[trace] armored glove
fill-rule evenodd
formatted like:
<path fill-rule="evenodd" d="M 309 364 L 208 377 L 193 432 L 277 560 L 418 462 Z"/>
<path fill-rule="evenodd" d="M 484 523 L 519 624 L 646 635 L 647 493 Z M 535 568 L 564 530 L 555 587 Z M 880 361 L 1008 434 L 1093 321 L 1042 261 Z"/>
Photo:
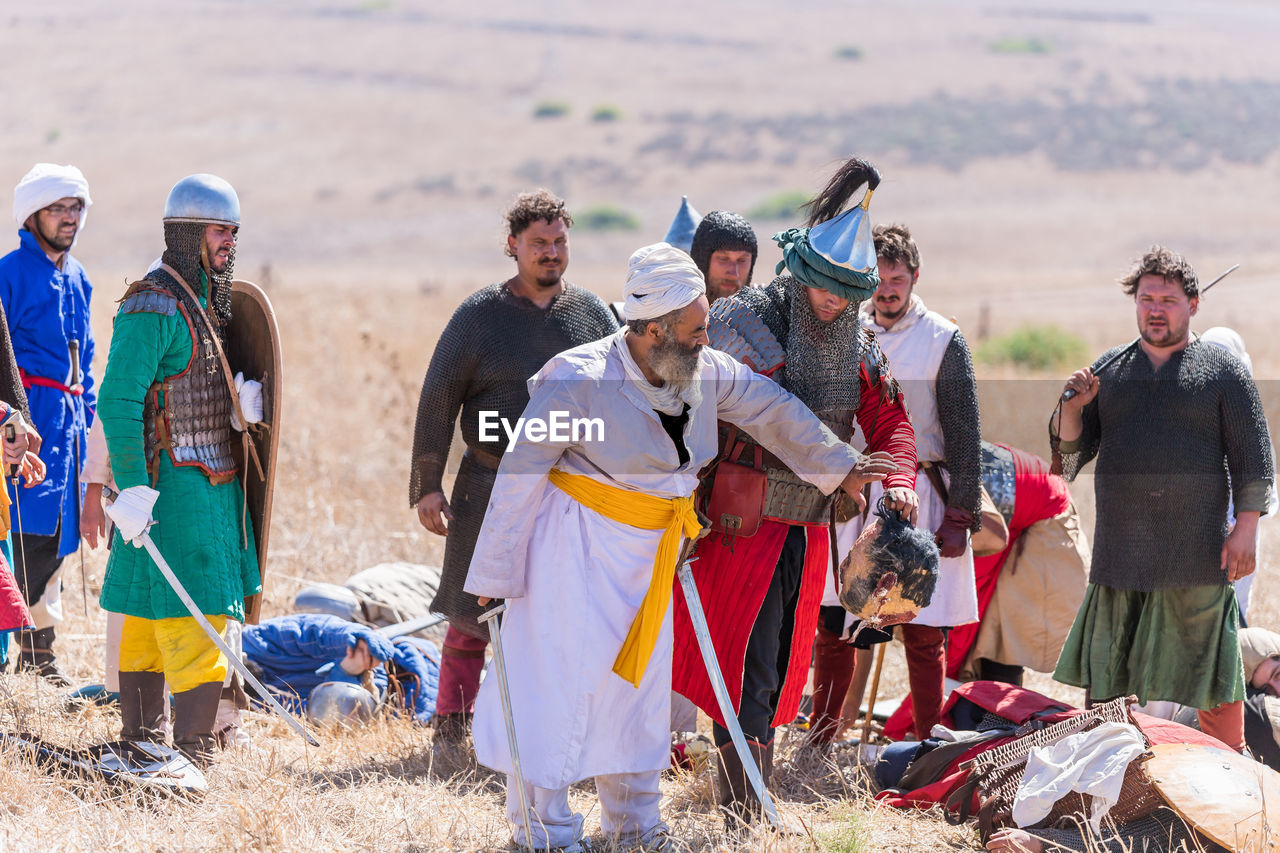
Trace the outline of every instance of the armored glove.
<path fill-rule="evenodd" d="M 158 491 L 146 486 L 132 486 L 121 491 L 114 502 L 104 510 L 116 525 L 124 539 L 137 547 L 141 547 L 140 538 L 155 521 L 152 516 L 152 510 L 158 497 Z"/>
<path fill-rule="evenodd" d="M 238 393 L 241 411 L 248 423 L 253 424 L 261 422 L 263 415 L 263 398 L 262 385 L 259 381 L 245 379 L 242 372 L 238 372 L 233 380 Z M 237 430 L 243 431 L 244 427 L 239 421 L 233 410 L 231 417 L 233 427 Z"/>
<path fill-rule="evenodd" d="M 942 524 L 935 533 L 935 540 L 938 545 L 941 557 L 945 558 L 958 557 L 963 555 L 968 544 L 968 536 L 974 522 L 974 515 L 966 510 L 956 507 L 947 507 Z"/>

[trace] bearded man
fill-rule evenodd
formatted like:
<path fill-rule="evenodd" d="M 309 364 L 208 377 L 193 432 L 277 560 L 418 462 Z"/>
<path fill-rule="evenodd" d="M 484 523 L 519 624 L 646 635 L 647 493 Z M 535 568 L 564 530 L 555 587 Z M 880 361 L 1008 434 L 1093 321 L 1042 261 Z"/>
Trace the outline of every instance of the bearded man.
<path fill-rule="evenodd" d="M 929 605 L 900 630 L 906 656 L 915 736 L 923 741 L 941 716 L 945 694 L 946 644 L 949 628 L 978 621 L 974 560 L 968 537 L 980 527 L 981 481 L 981 445 L 977 389 L 970 351 L 958 326 L 928 308 L 916 291 L 921 265 L 919 248 L 906 225 L 877 225 L 873 232 L 880 282 L 873 296 L 860 307 L 860 321 L 874 333 L 903 390 L 916 437 L 917 489 L 921 502 L 920 525 L 934 532 L 941 556 L 938 583 Z M 841 705 L 851 682 L 863 685 L 872 665 L 870 653 L 857 654 L 842 638 L 847 623 L 834 581 L 828 583 L 815 657 L 814 718 L 810 738 L 817 743 L 833 740 L 841 714 Z M 848 550 L 860 535 L 864 522 L 857 518 L 837 527 L 841 553 Z M 884 632 L 863 632 L 860 647 L 890 639 Z M 874 487 L 869 501 L 879 497 Z"/>
<path fill-rule="evenodd" d="M 200 173 L 182 179 L 169 191 L 164 214 L 165 249 L 160 264 L 128 288 L 116 316 L 100 400 L 100 415 L 110 456 L 110 466 L 120 493 L 107 512 L 117 526 L 100 599 L 103 610 L 125 614 L 120 644 L 119 677 L 123 740 L 162 740 L 160 724 L 166 700 L 165 682 L 173 692 L 173 744 L 200 764 L 209 762 L 215 744 L 214 723 L 229 663 L 187 609 L 137 541 L 154 522 L 153 541 L 213 628 L 223 634 L 228 620 L 245 621 L 245 599 L 262 590 L 254 535 L 231 447 L 233 430 L 245 427 L 232 417 L 239 409 L 250 424 L 262 419 L 261 385 L 252 380 L 240 384 L 238 406 L 221 355 L 231 320 L 232 271 L 241 216 L 238 197 L 229 183 L 215 176 Z"/>
<path fill-rule="evenodd" d="M 757 238 L 749 222 L 735 212 L 717 210 L 709 213 L 700 221 L 692 239 L 689 253 L 706 278 L 708 302 L 715 303 L 718 299 L 731 296 L 750 285 L 758 253 Z"/>
<path fill-rule="evenodd" d="M 581 779 L 595 776 L 604 833 L 620 836 L 621 846 L 664 850 L 666 831 L 659 814 L 659 775 L 669 762 L 671 646 L 670 598 L 681 540 L 701 530 L 692 497 L 700 469 L 716 455 L 718 418 L 738 424 L 826 494 L 841 486 L 853 493 L 893 468 L 886 456 L 861 456 L 822 425 L 796 397 L 722 353 L 707 348 L 705 280 L 688 255 L 662 242 L 633 253 L 625 286 L 627 327 L 610 337 L 558 354 L 531 379 L 525 424 L 586 423 L 572 430 L 528 429 L 503 458 L 465 587 L 485 604 L 492 598 L 508 599 L 502 628 L 511 700 L 524 779 L 514 779 L 496 681 L 487 678 L 480 690 L 475 717 L 475 748 L 482 763 L 508 774 L 508 815 L 518 845 L 581 851 L 583 818 L 568 807 L 568 786 Z M 524 837 L 515 785 L 526 785 L 535 838 Z"/>
<path fill-rule="evenodd" d="M 19 227 L 20 247 L 0 260 L 0 297 L 34 428 L 44 438 L 40 451 L 48 471 L 43 482 L 14 495 L 15 485 L 8 483 L 10 498 L 21 500 L 22 529 L 14 528 L 14 566 L 19 585 L 35 621 L 35 630 L 20 631 L 17 669 L 30 669 L 61 685 L 68 682 L 58 669 L 53 646 L 57 624 L 62 621 L 61 576 L 63 558 L 77 549 L 81 493 L 74 461 L 84 456 L 86 434 L 93 417 L 96 390 L 91 368 L 95 344 L 90 322 L 91 285 L 82 265 L 69 253 L 82 227 L 91 201 L 87 181 L 78 167 L 39 163 L 15 187 L 14 218 Z"/>
<path fill-rule="evenodd" d="M 545 190 L 519 195 L 506 214 L 507 234 L 505 252 L 516 261 L 516 275 L 473 294 L 460 305 L 437 342 L 420 394 L 408 494 L 423 527 L 446 538 L 442 577 L 431 608 L 451 621 L 444 641 L 433 746 L 436 759 L 453 766 L 471 755 L 465 744 L 488 643 L 474 597 L 462 592 L 501 457 L 509 447 L 509 436 L 498 419 L 514 425 L 530 399 L 525 382 L 555 354 L 613 333 L 618 327 L 607 307 L 597 296 L 562 279 L 569 261 L 569 230 L 574 222 L 563 201 Z M 462 438 L 466 446 L 449 501 L 444 498 L 442 479 L 460 409 Z"/>
<path fill-rule="evenodd" d="M 797 397 L 844 442 L 861 426 L 868 451 L 889 453 L 895 467 L 884 480 L 887 506 L 913 519 L 917 510 L 915 440 L 902 398 L 874 335 L 860 326 L 857 305 L 874 291 L 878 278 L 866 207 L 881 176 L 868 164 L 856 158 L 846 162 L 809 206 L 808 227 L 791 229 L 773 237 L 783 247 L 786 270 L 765 287 L 745 289 L 713 306 L 710 323 L 713 345 L 738 353 Z M 795 718 L 807 676 L 819 606 L 831 556 L 828 534 L 833 505 L 822 492 L 806 484 L 788 460 L 760 455 L 768 483 L 759 531 L 749 538 L 727 534 L 701 542 L 693 572 L 707 613 L 719 663 L 754 758 L 768 781 L 774 730 Z M 712 692 L 682 595 L 677 597 L 674 686 L 715 720 L 714 739 L 720 749 L 719 797 L 728 821 L 755 816 L 759 808 Z M 846 201 L 864 184 L 868 188 L 861 203 L 842 213 Z M 756 450 L 749 442 L 739 459 L 752 459 Z"/>
<path fill-rule="evenodd" d="M 1266 512 L 1275 477 L 1267 424 L 1258 393 L 1243 364 L 1234 356 L 1191 335 L 1188 327 L 1199 306 L 1198 277 L 1183 256 L 1156 245 L 1120 280 L 1124 292 L 1135 299 L 1139 338 L 1129 345 L 1111 349 L 1093 365 L 1071 374 L 1049 431 L 1067 481 L 1072 481 L 1087 463 L 1097 457 L 1095 484 L 1097 513 L 1089 585 L 1053 676 L 1057 681 L 1083 687 L 1094 702 L 1134 693 L 1141 703 L 1162 699 L 1198 709 L 1201 729 L 1239 751 L 1244 750 L 1244 683 L 1238 637 L 1239 611 L 1231 583 L 1255 571 L 1259 517 Z M 1227 524 L 1228 500 L 1234 501 L 1234 527 Z"/>

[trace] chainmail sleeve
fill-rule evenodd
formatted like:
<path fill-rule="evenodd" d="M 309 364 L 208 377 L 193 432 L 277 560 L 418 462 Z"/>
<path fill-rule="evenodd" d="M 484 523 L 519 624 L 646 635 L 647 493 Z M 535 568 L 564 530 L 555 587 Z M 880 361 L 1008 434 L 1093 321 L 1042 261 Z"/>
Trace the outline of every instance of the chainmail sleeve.
<path fill-rule="evenodd" d="M 1100 446 L 1101 432 L 1097 397 L 1081 410 L 1083 426 L 1081 435 L 1075 441 L 1060 441 L 1058 448 L 1062 461 L 1062 478 L 1068 482 L 1073 482 L 1085 465 L 1092 461 L 1097 454 Z M 1112 361 L 1124 347 L 1116 347 L 1106 352 L 1091 365 L 1091 370 L 1097 375 L 1102 364 Z M 1057 436 L 1057 421 L 1059 408 L 1055 410 L 1049 421 L 1049 433 L 1051 447 Z"/>
<path fill-rule="evenodd" d="M 1275 472 L 1268 427 L 1257 387 L 1238 360 L 1226 357 L 1222 377 L 1222 431 L 1236 512 L 1251 511 L 1266 513 L 1275 481 Z"/>
<path fill-rule="evenodd" d="M 410 507 L 415 506 L 424 495 L 443 490 L 442 479 L 454 431 L 455 422 L 476 367 L 477 355 L 473 348 L 473 336 L 467 333 L 476 322 L 470 302 L 465 302 L 454 314 L 438 341 L 425 376 L 418 406 L 411 463 L 409 490 Z"/>
<path fill-rule="evenodd" d="M 3 305 L 0 305 L 0 400 L 12 407 L 20 410 L 25 420 L 30 424 L 31 418 L 27 399 L 12 346 L 7 318 L 4 313 Z"/>
<path fill-rule="evenodd" d="M 937 375 L 936 394 L 939 423 L 943 435 L 945 459 L 950 476 L 949 505 L 969 512 L 974 520 L 971 530 L 976 532 L 981 526 L 981 433 L 976 383 L 970 351 L 961 332 L 956 330 L 942 358 Z"/>

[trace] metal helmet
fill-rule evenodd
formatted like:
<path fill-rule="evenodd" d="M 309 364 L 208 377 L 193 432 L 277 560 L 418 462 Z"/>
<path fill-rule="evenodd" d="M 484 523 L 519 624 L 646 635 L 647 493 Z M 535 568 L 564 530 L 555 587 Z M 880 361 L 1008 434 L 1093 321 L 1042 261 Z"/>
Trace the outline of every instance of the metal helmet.
<path fill-rule="evenodd" d="M 294 605 L 295 613 L 315 613 L 332 615 L 350 622 L 365 622 L 359 599 L 355 593 L 345 586 L 320 582 L 305 587 L 296 594 Z"/>
<path fill-rule="evenodd" d="M 311 722 L 318 725 L 335 724 L 361 725 L 371 720 L 377 711 L 377 702 L 374 697 L 360 685 L 348 682 L 337 682 L 329 681 L 317 685 L 309 694 L 307 706 L 307 716 Z"/>
<path fill-rule="evenodd" d="M 225 180 L 210 174 L 195 174 L 186 177 L 177 182 L 170 191 L 166 201 L 163 222 L 223 223 L 239 227 L 241 223 L 240 203 L 234 188 Z"/>

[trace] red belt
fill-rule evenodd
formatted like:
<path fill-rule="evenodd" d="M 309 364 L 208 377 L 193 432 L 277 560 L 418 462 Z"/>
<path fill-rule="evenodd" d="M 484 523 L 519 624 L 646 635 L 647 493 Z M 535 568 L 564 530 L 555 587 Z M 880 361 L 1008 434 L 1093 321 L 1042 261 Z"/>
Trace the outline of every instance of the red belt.
<path fill-rule="evenodd" d="M 20 379 L 24 389 L 29 389 L 35 386 L 52 388 L 78 397 L 84 393 L 83 385 L 68 386 L 56 380 L 44 377 L 34 376 L 19 368 Z"/>

